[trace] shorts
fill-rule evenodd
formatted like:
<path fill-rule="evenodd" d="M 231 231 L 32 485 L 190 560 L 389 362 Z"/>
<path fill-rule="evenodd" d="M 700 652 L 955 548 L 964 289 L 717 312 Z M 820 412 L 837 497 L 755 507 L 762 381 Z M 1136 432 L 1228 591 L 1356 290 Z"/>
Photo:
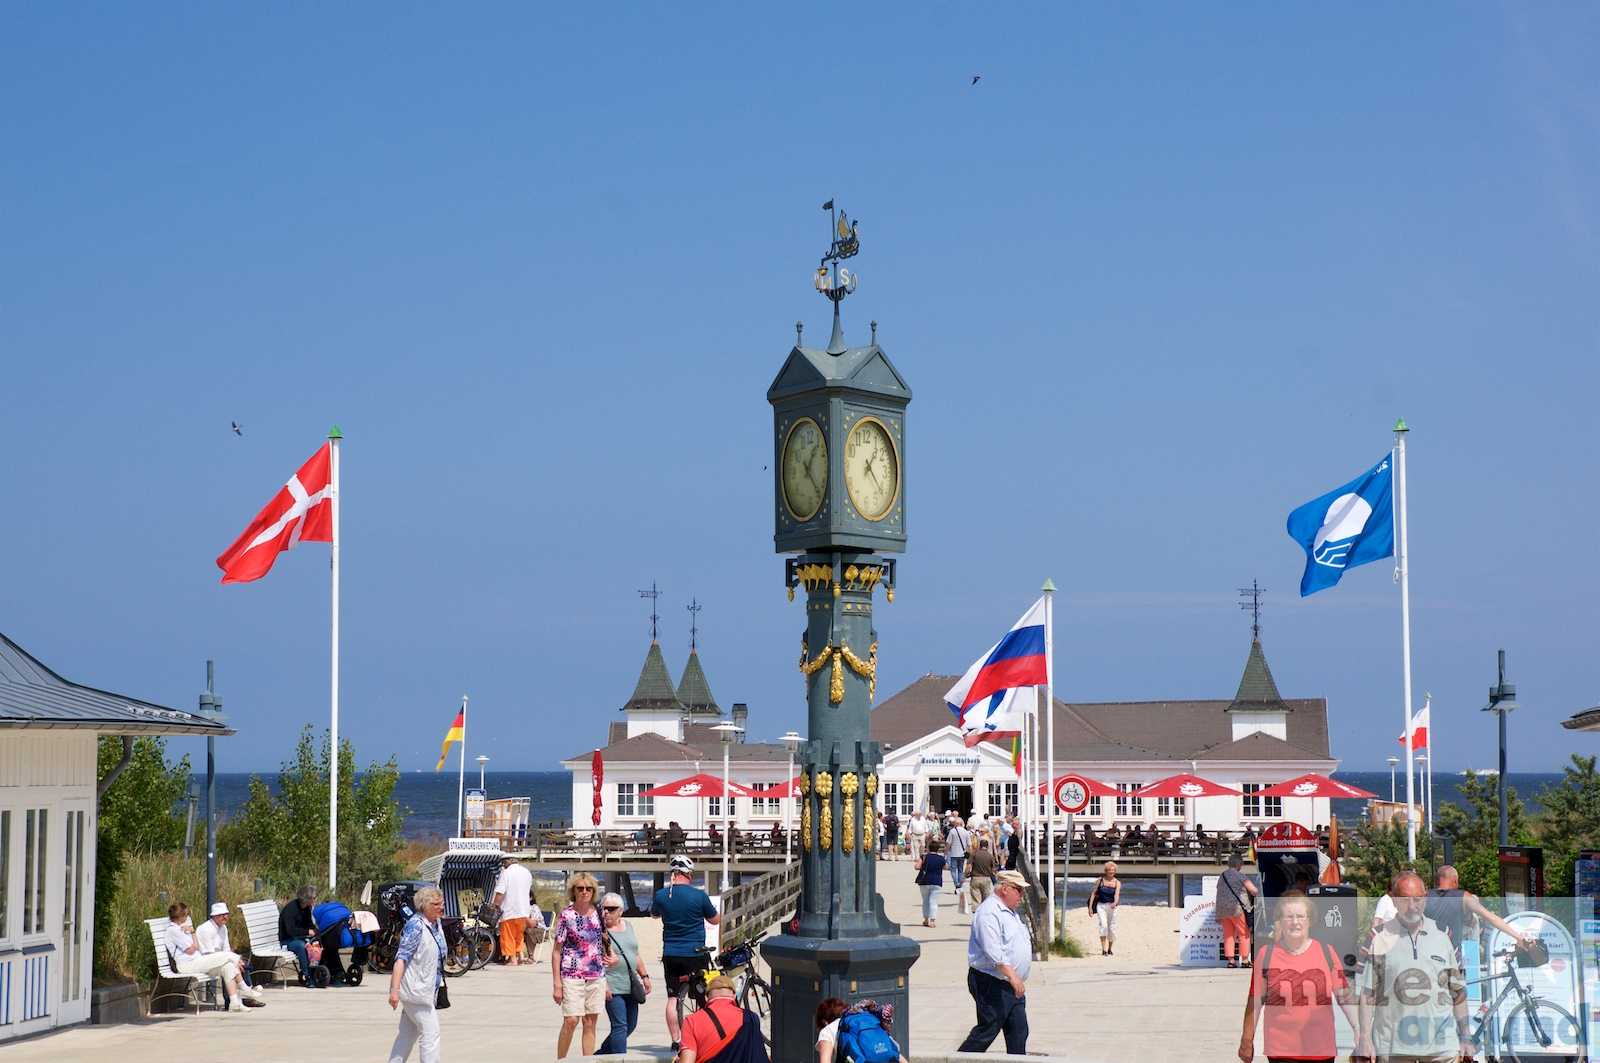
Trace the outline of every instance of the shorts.
<path fill-rule="evenodd" d="M 698 972 L 706 970 L 710 965 L 710 959 L 708 955 L 686 957 L 665 955 L 662 957 L 663 973 L 669 998 L 676 998 L 679 994 L 679 990 L 689 977 Z"/>
<path fill-rule="evenodd" d="M 561 1013 L 563 1017 L 569 1017 L 604 1014 L 605 1009 L 606 978 L 588 979 L 562 977 L 563 995 Z"/>

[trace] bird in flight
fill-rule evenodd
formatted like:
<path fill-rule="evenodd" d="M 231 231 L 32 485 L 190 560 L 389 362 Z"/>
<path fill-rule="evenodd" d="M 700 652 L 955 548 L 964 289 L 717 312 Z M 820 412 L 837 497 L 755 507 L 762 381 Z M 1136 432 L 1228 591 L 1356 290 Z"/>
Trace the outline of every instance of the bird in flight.
<path fill-rule="evenodd" d="M 972 84 L 976 84 L 980 80 L 980 76 L 973 76 L 972 80 Z"/>
<path fill-rule="evenodd" d="M 231 422 L 232 431 L 237 435 L 242 436 L 242 430 L 240 425 L 236 422 Z"/>

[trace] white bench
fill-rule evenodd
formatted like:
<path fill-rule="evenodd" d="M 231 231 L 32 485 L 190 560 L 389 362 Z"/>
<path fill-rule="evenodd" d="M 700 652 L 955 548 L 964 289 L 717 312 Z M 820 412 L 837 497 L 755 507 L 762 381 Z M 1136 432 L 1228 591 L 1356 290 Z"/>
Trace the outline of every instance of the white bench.
<path fill-rule="evenodd" d="M 151 1000 L 152 1006 L 157 1000 L 175 997 L 195 1006 L 197 1014 L 203 1002 L 195 993 L 196 988 L 205 987 L 210 995 L 210 1004 L 220 1009 L 222 998 L 220 979 L 213 975 L 201 974 L 180 974 L 174 968 L 166 944 L 165 936 L 166 928 L 172 921 L 166 917 L 159 917 L 145 920 L 151 932 L 156 959 L 158 978 Z M 167 984 L 181 984 L 182 988 L 175 991 L 161 992 Z"/>
<path fill-rule="evenodd" d="M 294 966 L 296 978 L 299 973 L 297 956 L 291 951 L 278 943 L 278 929 L 280 909 L 275 900 L 265 900 L 240 904 L 240 910 L 244 917 L 250 945 L 251 966 L 250 975 L 252 986 L 255 974 L 264 974 L 269 981 L 278 979 L 280 961 L 289 960 Z M 256 967 L 257 961 L 271 961 L 258 972 Z"/>

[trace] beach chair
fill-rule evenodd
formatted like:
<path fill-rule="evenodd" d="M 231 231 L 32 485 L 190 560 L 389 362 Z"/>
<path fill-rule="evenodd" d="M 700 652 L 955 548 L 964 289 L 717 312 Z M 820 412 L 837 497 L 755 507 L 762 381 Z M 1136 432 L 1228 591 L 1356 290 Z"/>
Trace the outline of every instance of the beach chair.
<path fill-rule="evenodd" d="M 194 1005 L 197 1014 L 202 1004 L 209 1003 L 215 1008 L 221 1008 L 220 979 L 212 975 L 198 974 L 180 974 L 174 968 L 165 943 L 165 931 L 171 920 L 165 916 L 145 920 L 151 933 L 156 959 L 158 977 L 151 996 L 151 1011 L 157 1011 L 156 1002 L 163 999 L 181 999 L 185 1006 Z M 202 989 L 206 990 L 207 999 L 203 1000 L 197 993 Z"/>
<path fill-rule="evenodd" d="M 256 985 L 256 975 L 262 975 L 268 983 L 277 982 L 282 984 L 299 978 L 298 961 L 294 953 L 278 943 L 278 925 L 280 908 L 274 899 L 240 904 L 240 910 L 244 917 L 250 945 L 250 969 L 247 976 L 251 985 Z M 294 975 L 283 975 L 280 964 L 287 959 Z"/>

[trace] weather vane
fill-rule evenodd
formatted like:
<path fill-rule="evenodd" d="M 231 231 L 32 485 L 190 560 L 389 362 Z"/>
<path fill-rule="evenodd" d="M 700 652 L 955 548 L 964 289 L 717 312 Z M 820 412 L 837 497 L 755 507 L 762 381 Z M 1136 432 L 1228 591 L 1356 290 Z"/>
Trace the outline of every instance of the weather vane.
<path fill-rule="evenodd" d="M 641 590 L 637 592 L 641 598 L 649 598 L 652 602 L 652 612 L 651 616 L 652 632 L 652 643 L 658 642 L 658 620 L 657 603 L 662 594 L 658 589 L 656 584 L 653 580 L 652 587 L 649 591 Z"/>
<path fill-rule="evenodd" d="M 691 614 L 691 653 L 697 652 L 697 613 L 704 608 L 699 606 L 696 597 L 687 609 Z"/>
<path fill-rule="evenodd" d="M 1259 641 L 1259 632 L 1260 600 L 1267 590 L 1258 586 L 1257 581 L 1253 580 L 1251 588 L 1240 588 L 1238 592 L 1241 597 L 1250 599 L 1250 601 L 1240 603 L 1240 609 L 1252 612 L 1253 622 L 1252 628 L 1254 638 Z"/>
<path fill-rule="evenodd" d="M 814 280 L 815 288 L 837 305 L 847 295 L 854 291 L 857 283 L 857 276 L 839 266 L 840 262 L 857 254 L 860 248 L 855 226 L 844 212 L 834 210 L 834 200 L 829 200 L 822 208 L 830 211 L 833 239 L 829 251 L 822 256 Z M 830 280 L 830 264 L 833 274 Z"/>

